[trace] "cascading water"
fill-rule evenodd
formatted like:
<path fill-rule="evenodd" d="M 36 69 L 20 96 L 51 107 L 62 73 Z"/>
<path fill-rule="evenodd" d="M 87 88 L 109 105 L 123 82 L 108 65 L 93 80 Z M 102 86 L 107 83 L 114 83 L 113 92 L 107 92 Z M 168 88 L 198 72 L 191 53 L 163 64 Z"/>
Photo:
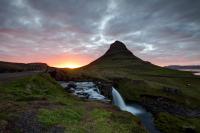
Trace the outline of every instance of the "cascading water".
<path fill-rule="evenodd" d="M 149 131 L 151 133 L 160 133 L 160 131 L 158 131 L 155 127 L 153 120 L 153 115 L 149 112 L 148 112 L 141 106 L 137 104 L 126 105 L 122 97 L 118 91 L 113 87 L 112 89 L 112 93 L 113 101 L 114 105 L 118 106 L 121 110 L 129 112 L 139 117 L 141 121 L 144 125 Z"/>
<path fill-rule="evenodd" d="M 144 126 L 148 129 L 150 133 L 160 133 L 155 127 L 153 120 L 153 115 L 149 112 L 146 111 L 143 107 L 138 104 L 126 104 L 123 99 L 119 92 L 113 87 L 112 86 L 112 90 L 113 104 L 119 107 L 121 110 L 129 112 L 138 117 L 139 117 Z M 73 94 L 79 97 L 86 97 L 91 100 L 96 100 L 108 102 L 109 101 L 105 96 L 101 95 L 100 90 L 95 85 L 93 82 L 75 82 L 77 83 L 73 83 L 77 86 L 74 88 L 72 88 Z M 70 84 L 66 82 L 60 82 L 61 86 L 66 87 Z"/>
<path fill-rule="evenodd" d="M 114 105 L 118 106 L 120 109 L 126 111 L 127 110 L 126 105 L 123 99 L 117 90 L 113 87 L 112 86 L 112 91 L 113 101 Z"/>

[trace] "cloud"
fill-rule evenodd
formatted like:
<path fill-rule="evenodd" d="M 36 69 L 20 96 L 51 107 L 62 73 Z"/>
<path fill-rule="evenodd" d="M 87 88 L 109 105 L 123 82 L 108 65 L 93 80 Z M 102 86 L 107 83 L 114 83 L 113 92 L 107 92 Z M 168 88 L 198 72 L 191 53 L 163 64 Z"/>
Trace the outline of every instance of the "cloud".
<path fill-rule="evenodd" d="M 86 56 L 94 59 L 103 54 L 109 46 L 109 44 L 116 40 L 121 40 L 126 43 L 132 52 L 143 59 L 161 65 L 166 65 L 176 63 L 177 58 L 180 60 L 179 64 L 190 64 L 195 63 L 199 64 L 200 50 L 200 0 L 153 0 L 149 1 L 143 0 L 84 0 L 86 1 L 78 0 L 16 0 L 12 1 L 8 0 L 0 0 L 0 60 L 17 61 L 24 61 L 24 56 L 36 58 L 27 58 L 26 61 L 35 61 L 43 57 L 43 61 L 48 61 L 53 57 L 61 54 L 66 55 Z"/>

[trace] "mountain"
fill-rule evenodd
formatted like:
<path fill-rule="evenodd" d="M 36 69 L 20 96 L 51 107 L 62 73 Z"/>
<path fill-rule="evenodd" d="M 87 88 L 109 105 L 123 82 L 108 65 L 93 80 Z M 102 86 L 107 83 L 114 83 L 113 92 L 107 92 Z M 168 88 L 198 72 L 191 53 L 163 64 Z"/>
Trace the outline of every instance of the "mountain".
<path fill-rule="evenodd" d="M 200 111 L 200 99 L 199 95 L 200 89 L 200 77 L 193 75 L 192 72 L 187 72 L 161 67 L 148 62 L 141 59 L 136 56 L 127 48 L 125 44 L 119 41 L 115 41 L 115 42 L 111 44 L 109 49 L 99 58 L 87 65 L 83 67 L 73 70 L 70 74 L 68 71 L 68 75 L 77 75 L 77 79 L 81 77 L 85 78 L 86 77 L 95 79 L 99 80 L 99 79 L 103 82 L 107 81 L 113 85 L 118 91 L 122 96 L 126 103 L 136 102 L 141 104 L 149 111 L 156 115 L 155 122 L 157 127 L 163 132 L 168 133 L 173 132 L 180 133 L 187 130 L 182 126 L 186 123 L 191 123 L 190 127 L 196 127 L 193 129 L 188 129 L 199 133 L 200 129 L 198 125 L 199 125 L 200 119 L 196 120 L 192 120 L 191 117 L 199 117 Z M 195 112 L 191 113 L 193 109 Z"/>
<path fill-rule="evenodd" d="M 166 68 L 175 69 L 177 70 L 182 69 L 200 69 L 200 65 L 183 65 L 185 66 L 177 65 L 168 65 L 170 66 L 166 66 Z"/>
<path fill-rule="evenodd" d="M 76 69 L 72 70 L 72 72 L 66 70 L 69 77 L 72 76 L 71 80 L 76 79 L 80 79 L 81 77 L 86 78 L 86 77 L 94 79 L 99 79 L 104 81 L 108 81 L 114 84 L 123 97 L 127 101 L 132 101 L 143 102 L 141 98 L 142 97 L 146 99 L 146 97 L 150 98 L 155 97 L 164 97 L 173 101 L 179 104 L 182 104 L 188 106 L 196 106 L 194 107 L 200 106 L 200 103 L 197 104 L 194 99 L 196 99 L 196 101 L 200 101 L 198 94 L 200 79 L 199 77 L 194 75 L 190 72 L 175 70 L 170 69 L 158 66 L 151 63 L 143 60 L 134 55 L 126 46 L 125 44 L 119 41 L 115 41 L 115 42 L 111 44 L 109 49 L 99 58 L 87 65 L 83 67 Z M 190 104 L 186 103 L 189 101 L 181 101 L 186 98 L 190 100 Z M 158 102 L 157 108 L 163 107 Z M 172 103 L 168 103 L 171 105 Z"/>
<path fill-rule="evenodd" d="M 173 70 L 172 70 L 158 66 L 155 65 L 149 62 L 143 60 L 134 55 L 126 46 L 125 44 L 119 41 L 115 41 L 115 42 L 111 44 L 109 49 L 106 51 L 104 55 L 87 65 L 79 69 L 83 72 L 83 73 L 95 76 L 101 76 L 99 77 L 105 76 L 103 77 L 108 76 L 108 77 L 113 76 L 123 77 L 123 76 L 127 77 L 131 77 L 137 74 L 141 75 L 147 75 L 145 74 L 152 75 L 161 75 L 159 74 L 166 75 L 186 75 L 190 73 L 183 73 L 179 71 Z"/>
<path fill-rule="evenodd" d="M 116 67 L 124 66 L 126 64 L 120 63 L 123 62 L 127 60 L 131 62 L 128 63 L 136 63 L 134 64 L 146 63 L 134 55 L 133 54 L 130 50 L 128 50 L 126 46 L 122 42 L 118 41 L 116 41 L 110 45 L 110 47 L 103 56 L 102 56 L 85 67 L 99 66 L 97 65 L 110 65 L 112 67 L 114 66 L 112 65 L 116 65 Z M 113 62 L 114 64 L 112 64 Z M 108 67 L 110 67 L 108 66 L 106 66 Z M 120 59 L 120 62 L 119 61 Z"/>
<path fill-rule="evenodd" d="M 42 70 L 46 70 L 48 67 L 48 65 L 44 63 L 26 63 L 28 64 L 22 63 L 18 63 L 8 62 L 0 61 L 0 73 L 7 72 L 14 72 L 27 71 Z"/>

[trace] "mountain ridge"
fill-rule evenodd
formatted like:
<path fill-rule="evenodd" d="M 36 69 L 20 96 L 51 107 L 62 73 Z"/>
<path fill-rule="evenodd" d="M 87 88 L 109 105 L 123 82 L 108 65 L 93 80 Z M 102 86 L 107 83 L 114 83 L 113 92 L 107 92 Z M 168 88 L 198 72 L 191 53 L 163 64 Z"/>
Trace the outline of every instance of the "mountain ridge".
<path fill-rule="evenodd" d="M 165 66 L 165 68 L 176 69 L 200 69 L 200 65 L 168 65 L 170 66 Z"/>

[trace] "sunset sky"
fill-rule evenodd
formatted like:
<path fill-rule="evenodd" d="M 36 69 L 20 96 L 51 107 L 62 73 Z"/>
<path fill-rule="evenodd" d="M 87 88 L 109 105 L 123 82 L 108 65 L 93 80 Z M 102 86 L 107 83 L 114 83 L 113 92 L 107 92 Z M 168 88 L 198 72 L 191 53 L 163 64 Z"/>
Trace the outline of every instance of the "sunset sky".
<path fill-rule="evenodd" d="M 76 67 L 85 65 L 99 57 L 108 49 L 110 44 L 116 40 L 124 42 L 127 46 L 136 56 L 161 66 L 175 64 L 200 64 L 200 0 L 0 0 L 0 60 L 14 62 L 44 62 L 52 66 L 61 67 Z"/>

